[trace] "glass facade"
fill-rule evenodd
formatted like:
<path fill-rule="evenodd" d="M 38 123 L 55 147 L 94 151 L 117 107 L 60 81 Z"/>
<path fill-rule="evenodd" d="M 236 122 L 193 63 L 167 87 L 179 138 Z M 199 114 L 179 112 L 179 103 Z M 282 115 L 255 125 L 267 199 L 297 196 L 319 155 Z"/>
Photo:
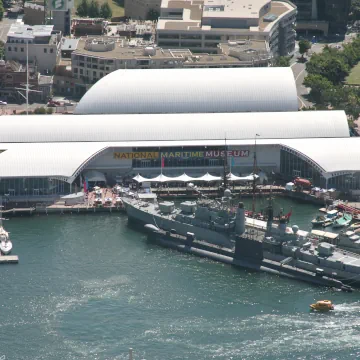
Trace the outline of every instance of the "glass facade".
<path fill-rule="evenodd" d="M 293 152 L 289 151 L 290 150 L 281 149 L 280 158 L 280 173 L 286 177 L 292 179 L 297 176 L 311 180 L 314 185 L 325 187 L 325 178 L 321 174 L 319 170 L 309 163 L 301 158 Z"/>
<path fill-rule="evenodd" d="M 325 177 L 323 177 L 320 171 L 317 167 L 302 159 L 295 153 L 289 150 L 283 149 L 282 148 L 280 156 L 280 173 L 290 180 L 297 176 L 311 180 L 314 186 L 325 188 L 334 188 L 338 190 L 345 191 L 352 189 L 360 189 L 360 173 L 348 174 L 340 173 L 328 179 L 327 184 Z"/>
<path fill-rule="evenodd" d="M 70 184 L 61 180 L 52 178 L 8 178 L 0 180 L 0 195 L 19 196 L 41 195 L 45 195 L 68 194 L 70 191 Z"/>

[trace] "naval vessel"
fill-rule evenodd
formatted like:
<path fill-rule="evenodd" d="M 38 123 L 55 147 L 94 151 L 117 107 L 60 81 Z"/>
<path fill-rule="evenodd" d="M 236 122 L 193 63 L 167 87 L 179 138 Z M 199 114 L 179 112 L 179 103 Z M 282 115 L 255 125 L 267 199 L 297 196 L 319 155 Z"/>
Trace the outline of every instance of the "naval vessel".
<path fill-rule="evenodd" d="M 158 202 L 145 202 L 138 199 L 136 195 L 132 197 L 124 197 L 123 201 L 129 221 L 135 221 L 144 224 L 152 225 L 157 229 L 188 238 L 190 233 L 199 242 L 203 242 L 217 247 L 235 252 L 242 247 L 242 251 L 247 248 L 246 253 L 251 255 L 252 244 L 256 242 L 261 244 L 262 257 L 266 260 L 288 265 L 294 268 L 330 277 L 354 285 L 360 285 L 360 255 L 339 249 L 335 245 L 324 242 L 320 242 L 308 232 L 301 230 L 295 225 L 291 227 L 287 227 L 287 217 L 278 224 L 273 223 L 273 209 L 270 201 L 267 211 L 267 222 L 245 216 L 245 210 L 241 202 L 235 206 L 230 189 L 225 189 L 223 198 L 215 200 L 201 198 L 197 201 L 183 201 L 178 208 L 173 202 L 168 201 Z M 237 240 L 246 232 L 248 241 L 242 243 Z"/>

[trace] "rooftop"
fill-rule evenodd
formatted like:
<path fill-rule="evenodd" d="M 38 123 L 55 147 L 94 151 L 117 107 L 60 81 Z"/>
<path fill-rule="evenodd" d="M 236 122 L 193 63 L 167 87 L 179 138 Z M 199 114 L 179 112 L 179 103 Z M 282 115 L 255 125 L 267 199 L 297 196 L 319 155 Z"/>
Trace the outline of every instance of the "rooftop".
<path fill-rule="evenodd" d="M 30 25 L 14 23 L 15 24 L 12 24 L 8 32 L 8 37 L 11 37 L 27 39 L 33 39 L 37 37 L 42 37 L 51 36 L 53 29 L 54 25 L 38 25 L 30 26 Z"/>
<path fill-rule="evenodd" d="M 142 114 L 187 113 L 223 113 L 252 111 L 257 112 L 298 111 L 298 104 L 296 86 L 292 69 L 283 67 L 253 67 L 251 68 L 206 68 L 146 69 L 146 75 L 144 69 L 117 70 L 99 80 L 83 97 L 79 103 L 76 110 L 78 114 L 115 114 L 138 113 Z"/>
<path fill-rule="evenodd" d="M 162 10 L 183 9 L 182 16 L 166 17 L 168 16 L 160 17 L 158 23 L 158 30 L 200 30 L 207 31 L 211 30 L 224 31 L 229 31 L 228 28 L 213 27 L 210 25 L 205 25 L 206 20 L 215 19 L 234 19 L 255 20 L 256 26 L 252 22 L 246 28 L 233 27 L 240 32 L 257 31 L 269 31 L 276 20 L 291 11 L 296 9 L 291 3 L 284 1 L 254 0 L 182 0 L 162 0 L 161 7 Z"/>
<path fill-rule="evenodd" d="M 239 53 L 244 53 L 244 55 L 251 55 L 247 52 L 252 51 L 263 53 L 267 53 L 267 46 L 265 41 L 247 41 L 246 44 L 240 45 L 237 43 L 225 43 L 220 45 L 221 53 L 217 54 L 197 53 L 196 54 L 187 49 L 163 49 L 154 45 L 153 43 L 139 39 L 128 41 L 127 38 L 104 37 L 88 37 L 79 39 L 73 55 L 84 55 L 98 58 L 111 59 L 137 60 L 146 59 L 163 59 L 183 62 L 184 66 L 191 65 L 195 63 L 199 65 L 205 64 L 224 63 L 239 63 Z M 93 40 L 99 42 L 112 42 L 114 46 L 109 46 L 103 51 L 91 51 L 87 45 L 87 41 Z M 145 48 L 151 48 L 151 55 Z M 66 45 L 62 45 L 62 50 L 66 50 Z"/>
<path fill-rule="evenodd" d="M 79 42 L 79 39 L 72 39 L 64 38 L 62 43 L 61 48 L 62 51 L 71 50 L 76 50 Z"/>

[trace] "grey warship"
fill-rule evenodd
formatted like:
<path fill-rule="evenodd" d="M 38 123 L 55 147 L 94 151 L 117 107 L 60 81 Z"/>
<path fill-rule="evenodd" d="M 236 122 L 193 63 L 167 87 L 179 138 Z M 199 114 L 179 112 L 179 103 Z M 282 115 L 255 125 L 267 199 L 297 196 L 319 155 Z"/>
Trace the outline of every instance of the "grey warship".
<path fill-rule="evenodd" d="M 319 241 L 312 237 L 310 233 L 301 230 L 295 225 L 290 228 L 286 223 L 285 219 L 278 224 L 273 224 L 272 219 L 273 210 L 271 204 L 267 207 L 268 217 L 267 222 L 251 218 L 245 216 L 245 210 L 242 203 L 234 206 L 230 190 L 225 190 L 224 195 L 221 199 L 215 200 L 201 198 L 197 201 L 183 201 L 178 208 L 173 202 L 166 201 L 162 202 L 145 202 L 135 198 L 124 197 L 123 200 L 129 221 L 139 222 L 143 224 L 150 224 L 159 229 L 188 238 L 190 233 L 194 239 L 236 253 L 236 247 L 239 237 L 246 233 L 248 238 L 261 243 L 263 258 L 269 261 L 285 264 L 314 273 L 319 273 L 355 285 L 360 285 L 360 255 L 342 250 L 331 244 Z M 247 253 L 251 252 L 252 242 L 248 241 L 242 245 L 247 247 Z"/>

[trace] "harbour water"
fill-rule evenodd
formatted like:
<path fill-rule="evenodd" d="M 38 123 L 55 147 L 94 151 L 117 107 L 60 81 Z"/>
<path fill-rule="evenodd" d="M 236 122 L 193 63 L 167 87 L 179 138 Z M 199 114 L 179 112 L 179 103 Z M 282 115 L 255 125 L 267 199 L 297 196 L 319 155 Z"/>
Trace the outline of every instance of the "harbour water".
<path fill-rule="evenodd" d="M 14 252 L 20 256 L 19 265 L 4 265 L 0 267 L 1 304 L 0 309 L 0 356 L 7 360 L 85 360 L 95 359 L 102 360 L 127 359 L 128 347 L 134 347 L 134 360 L 211 359 L 227 360 L 234 359 L 258 360 L 353 359 L 360 358 L 360 305 L 359 292 L 348 294 L 285 279 L 263 273 L 249 272 L 211 261 L 183 254 L 147 243 L 145 235 L 127 226 L 126 215 L 75 215 L 61 216 L 38 216 L 30 218 L 13 218 L 5 224 L 14 242 Z M 293 205 L 292 221 L 304 230 L 309 228 L 310 221 L 318 212 L 318 206 L 294 203 L 285 199 L 277 199 L 274 204 L 282 206 L 287 213 Z M 336 304 L 336 312 L 327 314 L 309 313 L 309 304 L 318 299 L 330 299 Z"/>

